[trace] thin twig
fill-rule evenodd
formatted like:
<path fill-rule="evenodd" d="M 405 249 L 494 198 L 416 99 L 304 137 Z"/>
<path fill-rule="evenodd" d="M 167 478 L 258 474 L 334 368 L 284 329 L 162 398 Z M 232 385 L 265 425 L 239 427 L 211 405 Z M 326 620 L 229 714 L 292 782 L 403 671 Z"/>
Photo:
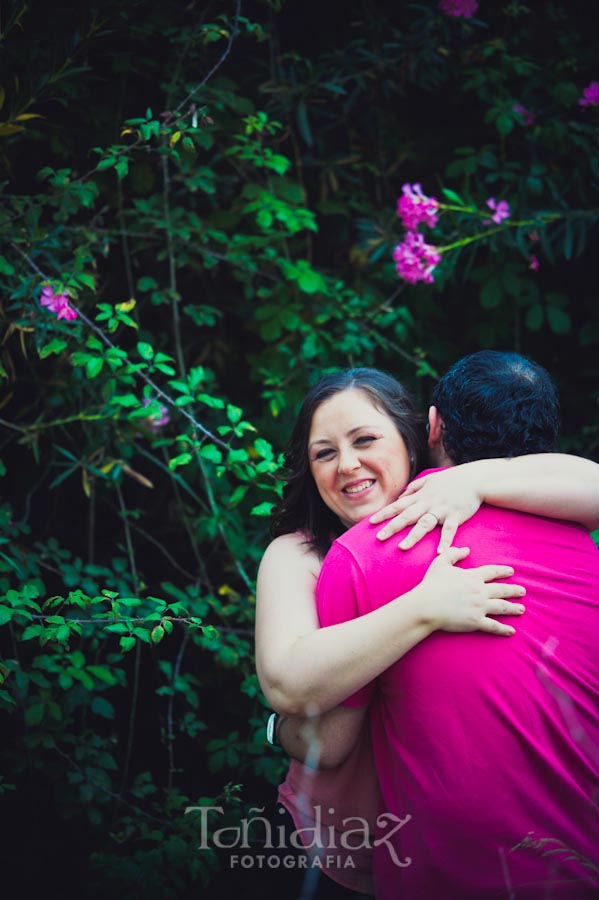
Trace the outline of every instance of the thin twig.
<path fill-rule="evenodd" d="M 172 114 L 173 119 L 179 113 L 206 84 L 213 75 L 222 65 L 230 53 L 234 40 L 237 35 L 239 22 L 241 11 L 241 0 L 237 0 L 235 18 L 233 26 L 231 30 L 226 48 L 224 52 L 216 63 L 200 83 L 194 87 L 176 108 Z"/>
<path fill-rule="evenodd" d="M 183 637 L 172 672 L 171 687 L 171 692 L 167 708 L 167 750 L 169 763 L 168 776 L 168 790 L 172 789 L 173 783 L 173 776 L 175 772 L 174 749 L 174 743 L 175 739 L 174 730 L 174 713 L 175 691 L 175 683 L 179 677 L 184 653 L 189 639 L 189 633 L 187 630 Z"/>
<path fill-rule="evenodd" d="M 130 710 L 127 733 L 127 743 L 122 773 L 121 786 L 121 794 L 125 789 L 128 777 L 133 747 L 135 719 L 139 695 L 140 673 L 141 649 L 141 641 L 136 641 L 135 656 L 133 687 L 133 693 Z"/>

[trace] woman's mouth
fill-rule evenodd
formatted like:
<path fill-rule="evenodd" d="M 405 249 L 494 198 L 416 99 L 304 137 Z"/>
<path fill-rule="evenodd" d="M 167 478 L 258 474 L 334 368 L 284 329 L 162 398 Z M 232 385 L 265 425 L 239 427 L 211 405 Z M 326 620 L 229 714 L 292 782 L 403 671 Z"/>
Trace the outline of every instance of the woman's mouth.
<path fill-rule="evenodd" d="M 344 487 L 342 490 L 343 493 L 352 495 L 360 493 L 368 489 L 375 483 L 375 479 L 369 479 Z"/>

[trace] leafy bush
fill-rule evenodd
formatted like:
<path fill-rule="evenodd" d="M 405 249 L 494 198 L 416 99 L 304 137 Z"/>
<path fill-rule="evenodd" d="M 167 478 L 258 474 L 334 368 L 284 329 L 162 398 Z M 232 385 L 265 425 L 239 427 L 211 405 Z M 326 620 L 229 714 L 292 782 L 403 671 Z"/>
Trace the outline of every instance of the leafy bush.
<path fill-rule="evenodd" d="M 278 486 L 277 473 L 294 410 L 315 372 L 339 365 L 376 364 L 405 378 L 425 404 L 434 375 L 461 354 L 482 346 L 515 347 L 554 370 L 564 396 L 565 446 L 592 455 L 598 443 L 596 349 L 599 333 L 592 267 L 596 242 L 599 98 L 594 90 L 594 47 L 581 4 L 482 6 L 473 17 L 448 16 L 435 4 L 400 4 L 392 13 L 353 1 L 342 23 L 318 7 L 303 9 L 308 25 L 297 28 L 294 2 L 219 3 L 212 9 L 108 0 L 43 8 L 14 2 L 2 26 L 5 71 L 0 80 L 2 340 L 2 501 L 0 505 L 0 696 L 7 734 L 1 790 L 14 824 L 11 854 L 21 878 L 46 881 L 57 844 L 71 836 L 82 858 L 90 897 L 109 889 L 165 898 L 210 879 L 219 860 L 197 849 L 197 832 L 185 806 L 223 804 L 234 818 L 242 805 L 273 794 L 283 763 L 264 746 L 265 712 L 252 664 L 254 580 Z M 403 186 L 418 184 L 437 201 L 437 214 L 426 236 L 442 255 L 427 286 L 397 279 L 392 252 L 405 238 L 395 207 Z M 36 860 L 23 875 L 25 833 L 34 817 Z"/>

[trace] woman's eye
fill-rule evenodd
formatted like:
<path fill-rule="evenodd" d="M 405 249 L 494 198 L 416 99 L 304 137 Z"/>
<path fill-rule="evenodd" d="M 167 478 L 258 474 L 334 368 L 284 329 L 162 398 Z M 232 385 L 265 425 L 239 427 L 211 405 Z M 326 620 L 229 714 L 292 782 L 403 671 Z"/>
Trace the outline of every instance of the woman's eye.
<path fill-rule="evenodd" d="M 356 444 L 361 445 L 372 443 L 376 438 L 371 435 L 364 435 L 357 438 L 355 442 Z"/>
<path fill-rule="evenodd" d="M 332 448 L 327 448 L 322 450 L 321 450 L 316 454 L 315 459 L 317 460 L 321 460 L 330 458 L 334 452 Z"/>

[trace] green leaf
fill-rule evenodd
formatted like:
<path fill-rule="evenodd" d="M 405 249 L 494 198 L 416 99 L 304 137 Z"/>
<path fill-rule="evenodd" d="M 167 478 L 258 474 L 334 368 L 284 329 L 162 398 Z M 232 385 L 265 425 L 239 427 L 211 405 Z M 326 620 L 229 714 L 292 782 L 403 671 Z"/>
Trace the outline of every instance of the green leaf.
<path fill-rule="evenodd" d="M 466 206 L 465 201 L 454 191 L 450 189 L 442 188 L 441 190 L 445 197 L 453 203 L 462 206 Z"/>
<path fill-rule="evenodd" d="M 500 305 L 503 295 L 503 291 L 501 283 L 496 278 L 492 278 L 483 285 L 480 294 L 480 304 L 485 309 L 490 309 L 498 307 Z"/>
<path fill-rule="evenodd" d="M 26 725 L 29 726 L 34 726 L 39 724 L 43 720 L 45 708 L 44 704 L 39 702 L 25 708 L 24 716 Z"/>
<path fill-rule="evenodd" d="M 243 413 L 243 410 L 240 408 L 231 404 L 227 404 L 226 411 L 228 420 L 234 424 L 236 424 L 240 420 Z"/>
<path fill-rule="evenodd" d="M 512 115 L 508 113 L 502 113 L 497 116 L 496 121 L 496 127 L 500 134 L 505 135 L 509 134 L 514 127 L 514 119 Z"/>
<path fill-rule="evenodd" d="M 306 103 L 303 100 L 299 102 L 297 109 L 297 122 L 300 133 L 308 146 L 312 147 L 313 143 L 313 138 L 308 118 Z"/>
<path fill-rule="evenodd" d="M 204 444 L 199 448 L 198 452 L 201 457 L 213 463 L 218 464 L 222 462 L 222 451 L 213 444 Z"/>
<path fill-rule="evenodd" d="M 326 291 L 326 283 L 321 275 L 313 270 L 307 268 L 301 272 L 297 278 L 298 284 L 303 292 L 310 294 L 320 291 L 322 292 Z"/>
<path fill-rule="evenodd" d="M 274 507 L 274 503 L 265 501 L 258 505 L 253 507 L 250 512 L 251 515 L 260 516 L 270 516 Z"/>
<path fill-rule="evenodd" d="M 97 168 L 99 170 L 104 170 L 115 166 L 117 161 L 116 157 L 109 157 L 99 161 Z"/>
<path fill-rule="evenodd" d="M 64 624 L 59 626 L 56 630 L 55 635 L 56 640 L 62 643 L 67 641 L 70 637 L 71 631 L 68 625 Z"/>
<path fill-rule="evenodd" d="M 142 292 L 144 292 L 158 288 L 158 282 L 153 278 L 148 276 L 144 276 L 139 278 L 137 282 L 137 289 Z"/>
<path fill-rule="evenodd" d="M 270 443 L 264 439 L 259 437 L 254 442 L 254 447 L 257 453 L 263 458 L 267 460 L 273 460 L 273 451 L 272 447 Z"/>
<path fill-rule="evenodd" d="M 54 353 L 61 353 L 68 345 L 66 341 L 62 339 L 57 338 L 50 341 L 50 342 L 40 349 L 39 354 L 40 358 L 44 359 Z"/>
<path fill-rule="evenodd" d="M 121 180 L 127 175 L 129 166 L 128 159 L 121 157 L 117 163 L 115 167 L 119 180 Z"/>
<path fill-rule="evenodd" d="M 4 606 L 0 606 L 0 626 L 4 625 L 11 620 L 13 614 L 13 610 L 8 607 Z"/>
<path fill-rule="evenodd" d="M 204 393 L 200 393 L 196 396 L 196 400 L 203 403 L 208 406 L 212 408 L 223 409 L 225 406 L 225 402 L 220 398 L 211 396 Z"/>
<path fill-rule="evenodd" d="M 170 471 L 173 471 L 180 466 L 188 464 L 193 458 L 191 453 L 185 452 L 169 460 L 168 467 Z"/>
<path fill-rule="evenodd" d="M 77 274 L 75 277 L 76 282 L 92 290 L 95 290 L 95 281 L 92 275 L 83 272 Z"/>
<path fill-rule="evenodd" d="M 85 367 L 88 378 L 92 379 L 98 375 L 102 371 L 104 364 L 104 360 L 100 357 L 94 357 L 87 360 Z"/>
<path fill-rule="evenodd" d="M 544 314 L 542 306 L 538 303 L 534 303 L 528 310 L 525 321 L 527 327 L 533 331 L 539 331 L 544 321 Z"/>
<path fill-rule="evenodd" d="M 164 628 L 160 625 L 153 628 L 150 634 L 151 639 L 153 644 L 158 644 L 163 638 L 165 633 Z"/>
<path fill-rule="evenodd" d="M 123 652 L 127 652 L 135 647 L 136 641 L 134 637 L 129 636 L 125 636 L 120 638 L 119 645 Z"/>
<path fill-rule="evenodd" d="M 154 350 L 151 344 L 144 342 L 137 342 L 137 350 L 139 354 L 144 360 L 149 361 L 153 360 L 154 354 Z"/>
<path fill-rule="evenodd" d="M 43 625 L 39 624 L 34 624 L 27 626 L 21 635 L 21 640 L 24 641 L 32 639 L 43 635 L 45 630 Z"/>
<path fill-rule="evenodd" d="M 0 255 L 0 273 L 9 276 L 15 274 L 15 269 L 13 265 L 4 257 Z"/>
<path fill-rule="evenodd" d="M 114 708 L 112 704 L 102 696 L 94 696 L 91 705 L 92 712 L 106 719 L 113 719 L 115 714 Z"/>
<path fill-rule="evenodd" d="M 547 318 L 551 331 L 556 334 L 561 335 L 570 333 L 572 325 L 570 315 L 563 310 L 553 306 L 548 306 L 546 312 Z"/>

